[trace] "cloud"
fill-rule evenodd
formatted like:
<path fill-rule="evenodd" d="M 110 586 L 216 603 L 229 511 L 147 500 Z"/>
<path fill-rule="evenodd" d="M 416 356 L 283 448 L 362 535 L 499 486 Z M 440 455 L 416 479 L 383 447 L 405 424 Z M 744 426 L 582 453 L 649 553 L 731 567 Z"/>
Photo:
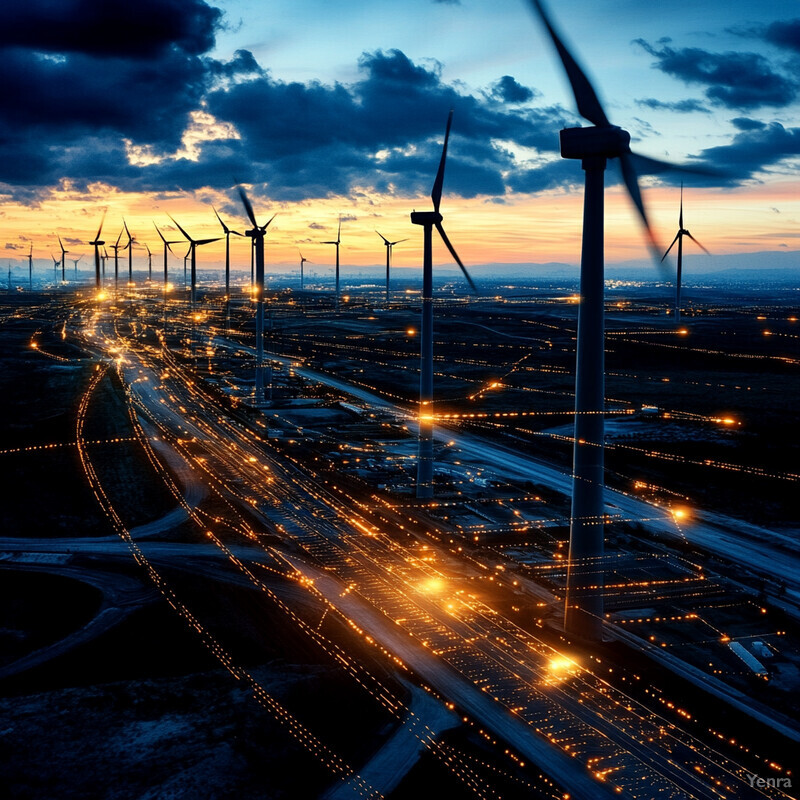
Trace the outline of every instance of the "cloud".
<path fill-rule="evenodd" d="M 757 25 L 741 26 L 729 29 L 728 32 L 747 38 L 756 38 L 767 42 L 775 46 L 800 54 L 800 19 L 793 19 L 776 21 L 768 25 Z"/>
<path fill-rule="evenodd" d="M 778 122 L 749 124 L 747 118 L 738 118 L 735 122 L 740 132 L 736 134 L 730 144 L 705 149 L 698 155 L 704 162 L 725 171 L 729 177 L 727 182 L 736 183 L 753 178 L 784 160 L 800 156 L 800 127 L 786 128 Z"/>
<path fill-rule="evenodd" d="M 645 98 L 636 101 L 637 104 L 654 110 L 663 110 L 680 113 L 691 113 L 696 112 L 710 114 L 712 110 L 701 101 L 696 99 L 689 99 L 673 102 L 665 102 L 652 98 Z"/>
<path fill-rule="evenodd" d="M 533 90 L 519 83 L 512 76 L 506 75 L 492 85 L 491 96 L 500 101 L 511 104 L 517 104 L 527 102 L 533 99 L 535 95 Z"/>
<path fill-rule="evenodd" d="M 634 41 L 656 58 L 656 68 L 689 84 L 698 84 L 706 86 L 705 94 L 713 103 L 737 109 L 753 109 L 766 106 L 785 107 L 797 97 L 799 87 L 796 78 L 784 76 L 775 70 L 764 56 L 755 53 L 741 52 L 712 53 L 699 48 L 674 48 L 664 42 L 657 48 L 641 38 Z"/>
<path fill-rule="evenodd" d="M 64 54 L 71 53 L 121 57 L 148 60 L 176 47 L 186 53 L 197 55 L 208 51 L 214 44 L 214 35 L 221 22 L 222 12 L 200 0 L 138 0 L 134 3 L 112 2 L 100 0 L 25 0 L 22 2 L 4 4 L 0 29 L 0 47 L 19 47 L 41 52 Z"/>

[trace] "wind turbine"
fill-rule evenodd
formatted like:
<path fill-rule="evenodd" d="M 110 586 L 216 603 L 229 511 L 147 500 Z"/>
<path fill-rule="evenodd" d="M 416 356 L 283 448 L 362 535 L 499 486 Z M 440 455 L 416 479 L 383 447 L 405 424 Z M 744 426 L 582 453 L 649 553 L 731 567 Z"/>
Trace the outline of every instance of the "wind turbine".
<path fill-rule="evenodd" d="M 420 332 L 421 352 L 419 418 L 418 426 L 419 434 L 418 467 L 416 493 L 417 498 L 429 498 L 433 496 L 433 416 L 432 411 L 433 389 L 433 309 L 432 286 L 432 231 L 435 227 L 445 245 L 462 271 L 473 292 L 477 290 L 470 276 L 449 240 L 442 225 L 443 218 L 439 210 L 441 199 L 448 143 L 453 113 L 451 109 L 448 118 L 441 158 L 431 194 L 434 210 L 425 212 L 412 211 L 411 222 L 424 227 L 422 308 Z"/>
<path fill-rule="evenodd" d="M 114 269 L 115 291 L 115 298 L 118 288 L 119 259 L 118 254 L 119 249 L 125 249 L 127 246 L 120 246 L 120 241 L 124 231 L 120 231 L 117 239 L 114 245 L 110 245 L 110 246 L 114 252 Z"/>
<path fill-rule="evenodd" d="M 150 250 L 149 246 L 146 242 L 145 247 L 147 252 L 148 258 L 148 282 L 152 282 L 152 254 Z"/>
<path fill-rule="evenodd" d="M 676 242 L 678 243 L 677 258 L 676 289 L 675 312 L 675 320 L 676 324 L 680 324 L 681 296 L 682 260 L 682 240 L 685 235 L 697 244 L 706 254 L 710 255 L 709 251 L 698 241 L 692 235 L 689 231 L 683 227 L 683 182 L 681 185 L 679 223 L 679 230 L 674 239 L 661 259 L 662 263 Z"/>
<path fill-rule="evenodd" d="M 28 258 L 29 262 L 29 290 L 32 290 L 32 275 L 33 263 L 32 254 L 33 246 L 31 242 Z"/>
<path fill-rule="evenodd" d="M 163 286 L 164 304 L 163 319 L 164 333 L 166 333 L 167 307 L 168 283 L 168 251 L 175 255 L 170 246 L 172 243 L 178 243 L 179 240 L 167 241 L 154 221 L 154 226 L 163 243 Z"/>
<path fill-rule="evenodd" d="M 77 266 L 79 262 L 83 258 L 84 254 L 82 254 L 76 259 L 69 259 L 73 261 L 74 265 L 74 269 L 75 279 L 77 283 L 78 277 L 78 271 Z"/>
<path fill-rule="evenodd" d="M 70 252 L 64 249 L 63 244 L 61 240 L 59 234 L 58 239 L 62 255 L 60 263 L 61 263 L 62 277 L 62 283 L 66 283 L 65 272 L 65 255 Z"/>
<path fill-rule="evenodd" d="M 390 289 L 390 270 L 392 247 L 397 244 L 407 240 L 408 239 L 403 239 L 391 242 L 376 230 L 376 232 L 384 242 L 386 247 L 386 302 L 389 303 Z"/>
<path fill-rule="evenodd" d="M 255 257 L 255 289 L 257 296 L 256 325 L 256 359 L 255 390 L 256 402 L 264 400 L 264 378 L 263 373 L 264 351 L 264 241 L 267 228 L 276 215 L 273 215 L 264 225 L 259 226 L 257 222 L 251 202 L 243 188 L 239 186 L 239 194 L 248 217 L 253 226 L 251 230 L 245 231 L 245 235 L 251 238 Z"/>
<path fill-rule="evenodd" d="M 105 242 L 100 240 L 100 238 L 105 217 L 105 212 L 101 218 L 101 222 L 94 240 L 88 243 L 94 247 L 95 273 L 96 292 L 100 292 L 102 287 L 101 274 L 101 257 L 99 247 L 105 245 Z"/>
<path fill-rule="evenodd" d="M 300 290 L 302 291 L 304 288 L 304 263 L 308 262 L 309 263 L 313 263 L 304 257 L 300 251 Z"/>
<path fill-rule="evenodd" d="M 106 283 L 105 282 L 105 274 L 106 262 L 109 257 L 106 246 L 103 249 L 103 255 L 100 256 L 102 267 L 101 271 L 102 275 L 102 284 Z"/>
<path fill-rule="evenodd" d="M 581 638 L 598 641 L 602 638 L 603 604 L 603 561 L 605 516 L 604 488 L 604 175 L 607 159 L 619 158 L 624 183 L 643 223 L 650 249 L 656 259 L 658 252 L 646 215 L 639 186 L 628 132 L 610 123 L 589 80 L 553 28 L 540 0 L 531 0 L 555 47 L 568 77 L 580 115 L 592 123 L 592 127 L 572 128 L 559 131 L 562 158 L 580 159 L 585 173 L 585 190 L 577 342 L 572 504 L 565 612 L 565 630 Z M 687 169 L 648 159 L 650 164 L 661 169 Z"/>
<path fill-rule="evenodd" d="M 60 263 L 61 262 L 57 259 L 51 254 L 51 257 L 53 261 L 54 265 L 54 282 L 57 283 L 57 269 Z"/>
<path fill-rule="evenodd" d="M 129 258 L 128 259 L 129 275 L 128 284 L 129 286 L 133 285 L 132 272 L 132 246 L 135 240 L 132 236 L 129 230 L 125 220 L 123 219 L 124 230 L 128 237 Z"/>
<path fill-rule="evenodd" d="M 340 280 L 339 278 L 340 272 L 339 251 L 341 227 L 341 216 L 339 216 L 337 235 L 337 240 L 322 242 L 320 243 L 335 245 L 336 250 L 335 263 L 335 307 L 337 311 L 339 307 Z"/>
<path fill-rule="evenodd" d="M 196 247 L 205 245 L 219 240 L 222 237 L 211 238 L 196 240 L 192 239 L 186 231 L 170 216 L 171 219 L 185 238 L 190 244 L 189 253 L 187 254 L 190 258 L 191 268 L 191 293 L 190 298 L 192 309 L 196 302 Z"/>
<path fill-rule="evenodd" d="M 240 232 L 230 229 L 223 221 L 215 208 L 212 206 L 215 214 L 225 234 L 226 249 L 225 250 L 225 290 L 226 302 L 229 303 L 230 297 L 230 235 L 233 234 L 239 236 L 244 236 Z"/>

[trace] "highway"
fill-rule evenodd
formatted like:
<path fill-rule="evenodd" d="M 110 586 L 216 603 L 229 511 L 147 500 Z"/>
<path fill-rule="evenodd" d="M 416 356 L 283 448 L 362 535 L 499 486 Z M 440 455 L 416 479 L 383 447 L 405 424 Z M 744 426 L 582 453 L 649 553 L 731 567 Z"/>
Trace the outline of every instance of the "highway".
<path fill-rule="evenodd" d="M 431 544 L 424 552 L 394 518 L 380 522 L 368 510 L 372 499 L 338 484 L 295 444 L 274 448 L 253 428 L 233 419 L 168 351 L 121 332 L 113 319 L 98 319 L 94 347 L 101 341 L 126 384 L 136 414 L 159 431 L 159 441 L 175 448 L 205 484 L 231 502 L 232 526 L 246 536 L 251 547 L 260 545 L 259 529 L 248 522 L 254 512 L 284 544 L 264 546 L 271 557 L 281 560 L 298 580 L 391 658 L 415 673 L 420 680 L 542 769 L 575 798 L 629 797 L 650 800 L 657 798 L 783 797 L 781 790 L 752 788 L 746 769 L 733 758 L 702 742 L 679 724 L 649 709 L 607 680 L 607 668 L 599 663 L 579 663 L 521 628 L 486 604 L 452 564 L 452 554 Z M 550 467 L 485 443 L 476 437 L 442 429 L 440 436 L 456 440 L 465 455 L 568 492 L 569 478 Z M 612 512 L 663 526 L 671 522 L 662 510 L 613 492 Z M 386 408 L 386 402 L 350 388 L 351 396 Z M 246 570 L 245 555 L 230 554 L 234 562 Z M 142 428 L 143 442 L 154 438 Z"/>

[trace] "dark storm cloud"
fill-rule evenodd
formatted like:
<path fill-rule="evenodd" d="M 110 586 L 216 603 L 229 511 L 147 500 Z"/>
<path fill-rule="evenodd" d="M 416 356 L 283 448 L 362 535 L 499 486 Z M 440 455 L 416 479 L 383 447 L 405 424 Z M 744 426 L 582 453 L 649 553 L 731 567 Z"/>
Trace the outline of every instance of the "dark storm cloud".
<path fill-rule="evenodd" d="M 680 113 L 691 113 L 696 112 L 710 114 L 711 110 L 699 100 L 695 99 L 687 99 L 675 102 L 665 102 L 652 98 L 644 98 L 646 99 L 636 100 L 637 104 L 654 110 L 663 110 Z"/>
<path fill-rule="evenodd" d="M 0 47 L 17 47 L 52 53 L 78 53 L 148 59 L 174 47 L 193 55 L 205 53 L 214 45 L 214 33 L 221 21 L 222 12 L 200 0 L 138 0 L 129 3 L 104 0 L 24 0 L 4 4 L 0 16 Z"/>
<path fill-rule="evenodd" d="M 400 51 L 365 53 L 359 61 L 362 78 L 351 86 L 289 83 L 273 80 L 269 75 L 210 92 L 206 98 L 209 111 L 218 119 L 234 123 L 250 156 L 262 167 L 262 174 L 275 198 L 289 200 L 349 192 L 352 187 L 362 185 L 386 192 L 428 193 L 438 160 L 448 108 L 454 109 L 453 142 L 448 163 L 447 187 L 465 197 L 505 191 L 504 174 L 516 166 L 513 155 L 496 141 L 507 141 L 541 150 L 554 151 L 558 144 L 557 130 L 569 119 L 562 109 L 524 109 L 511 111 L 498 106 L 494 100 L 460 93 L 442 82 L 438 65 L 428 67 L 415 64 Z M 520 97 L 534 94 L 510 78 L 499 82 Z"/>
<path fill-rule="evenodd" d="M 736 134 L 730 144 L 706 149 L 698 155 L 704 162 L 727 172 L 729 183 L 737 183 L 755 176 L 761 172 L 767 171 L 784 159 L 800 156 L 800 128 L 787 128 L 776 122 L 766 124 L 744 118 L 732 120 L 740 132 Z"/>
<path fill-rule="evenodd" d="M 738 52 L 712 53 L 699 48 L 674 48 L 664 42 L 655 47 L 642 39 L 636 39 L 637 43 L 656 59 L 656 68 L 689 84 L 706 85 L 705 95 L 714 103 L 737 109 L 751 109 L 767 106 L 783 107 L 792 102 L 798 94 L 798 83 L 794 76 L 788 77 L 777 72 L 766 58 L 756 53 Z"/>
<path fill-rule="evenodd" d="M 122 139 L 154 145 L 156 149 L 175 150 L 187 125 L 190 112 L 198 108 L 216 63 L 200 57 L 214 42 L 214 34 L 221 21 L 221 12 L 200 0 L 139 0 L 135 3 L 113 3 L 106 0 L 29 0 L 3 4 L 0 14 L 0 58 L 4 67 L 0 90 L 0 182 L 46 185 L 79 171 L 81 153 L 87 149 L 87 137 L 103 141 L 100 156 L 116 148 Z M 226 70 L 251 70 L 253 65 L 242 59 L 233 59 Z M 117 176 L 126 172 L 126 158 L 116 163 Z M 73 153 L 77 160 L 74 166 L 69 162 Z"/>

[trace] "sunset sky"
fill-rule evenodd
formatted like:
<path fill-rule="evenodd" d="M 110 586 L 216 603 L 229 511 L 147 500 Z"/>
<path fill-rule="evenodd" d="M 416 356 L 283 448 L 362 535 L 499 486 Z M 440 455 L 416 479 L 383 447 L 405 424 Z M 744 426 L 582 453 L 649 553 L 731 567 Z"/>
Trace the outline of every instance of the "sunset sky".
<path fill-rule="evenodd" d="M 36 262 L 57 253 L 58 232 L 74 257 L 85 251 L 106 208 L 105 240 L 114 242 L 125 218 L 136 239 L 157 251 L 153 220 L 169 230 L 168 212 L 198 238 L 219 234 L 212 203 L 233 228 L 245 229 L 234 185 L 246 184 L 260 218 L 278 213 L 267 240 L 268 270 L 295 264 L 299 247 L 320 272 L 333 260 L 333 249 L 317 242 L 335 237 L 338 214 L 342 214 L 342 265 L 381 264 L 385 251 L 375 229 L 392 239 L 410 238 L 394 250 L 397 267 L 419 264 L 422 232 L 410 224 L 409 211 L 428 209 L 448 110 L 455 109 L 442 209 L 450 237 L 466 264 L 579 261 L 583 175 L 579 164 L 558 155 L 558 129 L 581 124 L 560 63 L 530 3 L 519 0 L 345 0 L 329 4 L 315 0 L 143 0 L 125 5 L 91 0 L 28 0 L 0 11 L 4 79 L 0 87 L 0 216 L 5 256 L 20 263 L 33 241 Z M 631 132 L 634 151 L 654 158 L 721 168 L 724 178 L 686 178 L 685 225 L 714 254 L 796 251 L 800 229 L 800 113 L 800 7 L 795 0 L 674 0 L 669 5 L 627 0 L 565 0 L 547 5 L 557 25 L 593 81 L 611 121 Z M 607 263 L 647 258 L 644 238 L 612 164 L 607 174 Z M 652 223 L 665 249 L 677 230 L 679 173 L 641 178 Z M 222 259 L 222 242 L 204 248 L 198 262 L 214 265 Z M 249 263 L 245 241 L 234 240 L 236 265 Z M 437 248 L 434 260 L 448 265 L 447 251 Z M 145 263 L 144 249 L 134 252 L 139 266 Z"/>

